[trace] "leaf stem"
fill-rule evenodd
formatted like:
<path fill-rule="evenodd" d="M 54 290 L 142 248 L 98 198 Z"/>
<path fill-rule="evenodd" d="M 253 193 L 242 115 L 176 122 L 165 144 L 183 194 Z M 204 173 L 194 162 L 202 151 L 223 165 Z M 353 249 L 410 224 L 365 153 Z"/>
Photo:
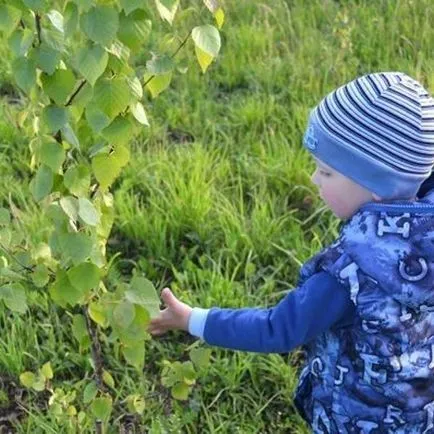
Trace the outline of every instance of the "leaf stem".
<path fill-rule="evenodd" d="M 192 30 L 190 30 L 186 37 L 183 40 L 179 46 L 175 51 L 170 57 L 173 59 L 187 42 L 190 36 L 191 36 Z M 154 75 L 153 75 L 149 77 L 144 84 L 145 87 L 155 76 L 156 75 Z"/>

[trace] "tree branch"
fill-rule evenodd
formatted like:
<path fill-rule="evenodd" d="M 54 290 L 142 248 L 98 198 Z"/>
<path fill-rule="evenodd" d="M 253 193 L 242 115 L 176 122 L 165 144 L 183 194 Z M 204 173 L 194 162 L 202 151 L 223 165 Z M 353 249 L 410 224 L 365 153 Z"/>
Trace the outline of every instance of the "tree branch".
<path fill-rule="evenodd" d="M 36 25 L 37 33 L 39 45 L 41 45 L 42 41 L 41 34 L 41 25 L 40 20 L 41 22 L 41 17 L 38 13 L 35 15 L 35 19 Z"/>
<path fill-rule="evenodd" d="M 95 423 L 95 426 L 96 434 L 103 434 L 102 425 L 102 424 L 101 420 L 97 420 Z"/>
<path fill-rule="evenodd" d="M 84 86 L 86 84 L 86 80 L 82 80 L 82 81 L 77 89 L 71 96 L 65 105 L 66 106 L 67 106 L 71 105 L 74 99 L 80 91 Z"/>
<path fill-rule="evenodd" d="M 89 335 L 91 339 L 91 353 L 95 368 L 95 380 L 100 391 L 104 392 L 107 390 L 104 384 L 103 379 L 103 361 L 100 341 L 99 341 L 97 333 L 97 327 L 92 323 L 85 305 L 82 310 L 85 317 L 87 329 Z"/>
<path fill-rule="evenodd" d="M 184 39 L 179 46 L 175 51 L 170 57 L 173 59 L 187 42 L 192 32 L 191 29 L 190 31 Z M 152 75 L 152 76 L 148 78 L 144 84 L 145 87 L 155 76 L 156 75 Z"/>

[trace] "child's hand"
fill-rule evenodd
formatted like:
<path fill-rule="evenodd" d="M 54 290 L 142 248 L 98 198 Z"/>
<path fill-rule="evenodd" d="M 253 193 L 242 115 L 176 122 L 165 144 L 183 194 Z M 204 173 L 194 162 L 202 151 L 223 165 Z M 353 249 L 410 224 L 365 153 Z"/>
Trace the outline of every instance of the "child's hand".
<path fill-rule="evenodd" d="M 161 294 L 161 297 L 164 303 L 167 307 L 160 312 L 159 316 L 151 320 L 149 325 L 148 330 L 152 335 L 160 335 L 166 333 L 168 330 L 177 329 L 188 331 L 188 323 L 192 308 L 186 304 L 177 299 L 169 288 L 164 288 Z"/>

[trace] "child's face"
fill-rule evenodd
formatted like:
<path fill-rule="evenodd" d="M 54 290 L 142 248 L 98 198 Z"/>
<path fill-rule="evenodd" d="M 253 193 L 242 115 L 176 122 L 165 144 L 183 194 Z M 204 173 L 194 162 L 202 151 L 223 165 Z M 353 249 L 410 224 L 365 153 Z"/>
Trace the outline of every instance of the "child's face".
<path fill-rule="evenodd" d="M 311 178 L 313 183 L 318 186 L 320 197 L 330 208 L 336 216 L 342 219 L 348 219 L 364 204 L 380 198 L 363 187 L 346 177 L 318 159 L 314 157 L 317 167 Z"/>

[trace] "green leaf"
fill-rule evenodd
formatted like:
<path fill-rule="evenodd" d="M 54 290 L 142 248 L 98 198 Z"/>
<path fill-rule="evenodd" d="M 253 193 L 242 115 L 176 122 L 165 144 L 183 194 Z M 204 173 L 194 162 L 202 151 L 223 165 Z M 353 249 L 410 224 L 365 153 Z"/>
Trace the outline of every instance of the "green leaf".
<path fill-rule="evenodd" d="M 118 34 L 119 40 L 133 51 L 139 51 L 146 43 L 152 28 L 152 22 L 148 19 L 146 19 L 146 13 L 143 11 L 136 11 L 126 17 L 123 13 L 120 18 L 120 24 Z"/>
<path fill-rule="evenodd" d="M 32 274 L 32 279 L 34 283 L 38 288 L 42 288 L 43 287 L 48 283 L 49 279 L 49 275 L 48 268 L 43 264 L 38 264 L 35 268 Z"/>
<path fill-rule="evenodd" d="M 43 88 L 47 95 L 58 105 L 64 105 L 68 97 L 74 89 L 76 80 L 74 75 L 72 71 L 68 70 L 57 70 L 53 75 L 41 74 L 41 80 Z"/>
<path fill-rule="evenodd" d="M 149 74 L 145 74 L 144 78 L 145 82 L 149 79 L 151 80 L 146 84 L 146 88 L 150 91 L 152 98 L 155 98 L 169 86 L 172 78 L 172 72 L 164 74 L 153 76 Z"/>
<path fill-rule="evenodd" d="M 29 8 L 35 11 L 38 11 L 43 9 L 46 3 L 46 0 L 23 0 L 23 3 Z"/>
<path fill-rule="evenodd" d="M 176 384 L 171 388 L 171 394 L 173 398 L 179 400 L 184 401 L 188 399 L 188 396 L 190 392 L 190 386 L 182 382 L 180 382 Z"/>
<path fill-rule="evenodd" d="M 67 273 L 69 280 L 72 285 L 79 290 L 81 294 L 85 295 L 89 291 L 94 288 L 98 286 L 100 279 L 100 272 L 98 268 L 93 263 L 86 262 L 70 268 Z"/>
<path fill-rule="evenodd" d="M 50 193 L 52 189 L 53 185 L 53 173 L 51 169 L 45 165 L 41 165 L 35 175 L 30 184 L 31 193 L 36 201 L 40 201 Z"/>
<path fill-rule="evenodd" d="M 66 233 L 59 236 L 60 247 L 65 258 L 70 259 L 74 264 L 78 264 L 85 261 L 90 255 L 92 250 L 92 240 L 86 234 L 82 233 Z"/>
<path fill-rule="evenodd" d="M 12 66 L 12 73 L 15 79 L 17 84 L 26 94 L 30 94 L 30 92 L 36 84 L 36 67 L 35 63 L 32 59 L 20 57 L 13 61 Z"/>
<path fill-rule="evenodd" d="M 175 65 L 173 61 L 169 56 L 165 55 L 160 56 L 154 55 L 151 60 L 147 61 L 146 65 L 146 69 L 149 74 L 154 75 L 160 75 L 168 73 L 174 70 Z"/>
<path fill-rule="evenodd" d="M 143 89 L 140 80 L 135 76 L 127 78 L 127 82 L 129 86 L 131 91 L 131 95 L 134 100 L 138 100 L 142 99 L 143 95 Z"/>
<path fill-rule="evenodd" d="M 94 93 L 94 98 L 93 100 L 97 105 L 110 119 L 114 119 L 117 115 L 126 109 L 130 101 L 130 89 L 125 79 L 116 77 L 117 78 L 109 79 L 105 78 L 99 79 L 95 86 Z"/>
<path fill-rule="evenodd" d="M 196 55 L 203 72 L 207 72 L 206 71 L 208 67 L 216 56 L 217 56 L 221 46 L 220 35 L 218 31 L 214 26 L 208 25 L 202 25 L 194 28 L 192 32 L 192 36 L 195 46 Z"/>
<path fill-rule="evenodd" d="M 20 375 L 20 382 L 27 388 L 32 388 L 32 387 L 36 380 L 36 377 L 34 373 L 27 371 L 21 374 Z"/>
<path fill-rule="evenodd" d="M 64 176 L 64 184 L 67 189 L 73 194 L 77 196 L 83 196 L 87 195 L 90 187 L 90 171 L 88 167 L 84 165 L 77 165 L 79 166 L 70 167 L 66 172 Z"/>
<path fill-rule="evenodd" d="M 222 8 L 219 8 L 214 14 L 214 15 L 218 28 L 221 29 L 224 23 L 225 17 L 225 16 L 224 12 Z"/>
<path fill-rule="evenodd" d="M 123 329 L 119 327 L 115 328 L 115 330 L 120 342 L 126 346 L 134 346 L 139 341 L 144 341 L 150 336 L 147 332 L 147 328 L 149 324 L 150 320 L 149 313 L 141 306 L 136 304 L 134 305 L 135 313 L 134 320 L 128 327 Z M 116 326 L 112 317 L 110 321 L 114 327 Z"/>
<path fill-rule="evenodd" d="M 46 15 L 46 16 L 49 20 L 54 28 L 60 33 L 64 33 L 64 18 L 62 14 L 58 11 L 53 9 L 49 11 Z"/>
<path fill-rule="evenodd" d="M 80 218 L 88 225 L 95 226 L 100 223 L 100 219 L 99 214 L 92 203 L 88 199 L 84 198 L 79 198 L 78 203 L 79 201 L 79 209 L 78 213 Z"/>
<path fill-rule="evenodd" d="M 79 148 L 80 144 L 78 139 L 69 123 L 67 123 L 61 128 L 62 138 L 67 142 L 70 144 L 75 148 Z"/>
<path fill-rule="evenodd" d="M 3 31 L 7 36 L 15 29 L 19 22 L 21 17 L 21 11 L 12 6 L 6 5 L 0 5 L 0 31 Z"/>
<path fill-rule="evenodd" d="M 103 155 L 98 155 L 92 159 L 92 166 L 94 174 L 96 178 L 100 185 L 102 191 L 106 190 L 114 181 L 120 173 L 121 169 L 117 163 L 115 159 L 110 156 L 102 154 Z"/>
<path fill-rule="evenodd" d="M 219 4 L 218 0 L 203 0 L 203 2 L 205 5 L 210 11 L 210 12 L 214 13 L 218 10 L 219 6 Z"/>
<path fill-rule="evenodd" d="M 113 318 L 116 325 L 123 329 L 127 328 L 133 322 L 135 315 L 135 309 L 133 304 L 127 301 L 125 301 L 118 304 L 115 308 L 113 312 Z"/>
<path fill-rule="evenodd" d="M 25 56 L 32 44 L 34 37 L 34 35 L 32 31 L 28 29 L 18 29 L 13 32 L 8 40 L 8 44 L 11 51 L 17 56 Z"/>
<path fill-rule="evenodd" d="M 64 150 L 62 146 L 57 142 L 53 140 L 54 141 L 48 142 L 43 142 L 40 148 L 40 158 L 41 162 L 51 168 L 54 173 L 57 173 L 62 166 L 66 155 Z"/>
<path fill-rule="evenodd" d="M 128 144 L 135 133 L 135 125 L 130 121 L 128 117 L 120 116 L 116 117 L 114 121 L 107 127 L 101 132 L 103 136 L 109 143 L 119 145 L 119 144 L 124 145 Z"/>
<path fill-rule="evenodd" d="M 197 374 L 191 361 L 186 361 L 188 362 L 183 362 L 181 366 L 182 366 L 181 373 L 182 371 L 182 380 L 188 385 L 192 385 L 196 383 L 196 380 Z"/>
<path fill-rule="evenodd" d="M 182 380 L 181 372 L 181 362 L 175 362 L 171 363 L 165 360 L 163 362 L 163 368 L 161 376 L 161 382 L 164 387 L 171 387 L 178 382 Z"/>
<path fill-rule="evenodd" d="M 210 25 L 203 25 L 195 27 L 192 31 L 192 37 L 194 42 L 196 46 L 206 53 L 214 57 L 216 57 L 220 51 L 221 43 L 219 31 L 214 26 Z"/>
<path fill-rule="evenodd" d="M 104 370 L 103 369 L 103 373 L 102 377 L 105 384 L 106 384 L 113 389 L 115 388 L 115 384 L 114 380 L 112 376 L 108 371 Z"/>
<path fill-rule="evenodd" d="M 173 21 L 179 5 L 179 0 L 155 0 L 156 6 L 161 18 L 165 20 L 171 24 L 172 26 Z"/>
<path fill-rule="evenodd" d="M 109 325 L 107 317 L 106 309 L 105 308 L 102 304 L 94 302 L 92 302 L 91 304 L 90 302 L 88 309 L 89 315 L 93 321 L 102 327 L 105 328 Z"/>
<path fill-rule="evenodd" d="M 132 73 L 135 70 L 128 64 L 131 52 L 129 48 L 124 44 L 120 40 L 116 39 L 107 50 L 110 54 L 109 59 L 109 68 L 115 73 L 119 75 L 123 74 L 128 75 Z"/>
<path fill-rule="evenodd" d="M 55 133 L 63 127 L 67 123 L 68 119 L 68 113 L 66 108 L 53 106 L 46 106 L 43 110 L 42 115 L 42 119 L 44 123 L 48 129 L 50 133 Z"/>
<path fill-rule="evenodd" d="M 94 133 L 98 134 L 99 133 L 110 124 L 112 120 L 94 103 L 92 101 L 86 108 L 85 116 L 87 121 Z"/>
<path fill-rule="evenodd" d="M 84 110 L 89 104 L 93 97 L 93 89 L 89 82 L 86 81 L 79 91 L 75 96 L 70 107 L 70 111 L 75 122 L 79 122 L 82 117 Z M 87 126 L 80 124 L 82 125 L 78 125 L 78 129 L 83 131 Z M 87 139 L 86 142 L 90 142 Z"/>
<path fill-rule="evenodd" d="M 146 407 L 146 404 L 144 399 L 142 395 L 136 394 L 132 394 L 127 396 L 126 400 L 127 404 L 127 408 L 130 413 L 136 413 L 142 415 Z"/>
<path fill-rule="evenodd" d="M 149 126 L 149 122 L 147 118 L 146 113 L 143 106 L 140 102 L 137 102 L 130 105 L 131 112 L 137 121 L 144 125 Z"/>
<path fill-rule="evenodd" d="M 24 287 L 19 283 L 11 283 L 0 287 L 0 298 L 11 311 L 21 313 L 25 313 L 27 309 L 26 295 Z"/>
<path fill-rule="evenodd" d="M 79 7 L 80 11 L 87 11 L 93 6 L 94 2 L 94 0 L 71 0 Z"/>
<path fill-rule="evenodd" d="M 200 348 L 193 348 L 190 352 L 189 354 L 190 358 L 197 370 L 203 369 L 209 366 L 210 361 L 211 351 L 210 349 Z"/>
<path fill-rule="evenodd" d="M 69 218 L 74 222 L 76 222 L 78 218 L 78 201 L 75 197 L 69 196 L 65 196 L 61 198 L 59 202 L 62 209 Z"/>
<path fill-rule="evenodd" d="M 37 375 L 33 384 L 32 383 L 32 388 L 35 390 L 40 392 L 41 391 L 45 390 L 45 379 L 42 374 L 38 374 L 40 375 Z"/>
<path fill-rule="evenodd" d="M 70 37 L 74 34 L 77 29 L 79 17 L 79 14 L 77 6 L 74 3 L 70 2 L 66 6 L 64 12 L 64 34 L 66 38 Z"/>
<path fill-rule="evenodd" d="M 158 295 L 151 281 L 143 277 L 135 275 L 131 280 L 129 289 L 125 293 L 126 299 L 132 303 L 140 305 L 144 307 L 148 312 L 151 318 L 154 318 L 159 315 L 160 311 L 160 300 Z"/>
<path fill-rule="evenodd" d="M 119 27 L 119 17 L 116 9 L 108 6 L 95 6 L 81 16 L 81 28 L 92 41 L 108 46 L 115 38 Z"/>
<path fill-rule="evenodd" d="M 58 304 L 64 308 L 68 302 L 72 307 L 80 301 L 82 295 L 70 282 L 67 273 L 62 270 L 57 273 L 55 282 L 49 287 L 49 291 L 50 295 L 54 302 Z"/>
<path fill-rule="evenodd" d="M 47 45 L 44 41 L 40 46 L 34 48 L 32 55 L 33 58 L 36 63 L 36 66 L 46 73 L 49 74 L 53 74 L 61 58 L 61 53 Z"/>
<path fill-rule="evenodd" d="M 95 46 L 81 48 L 78 52 L 76 58 L 76 65 L 78 70 L 93 87 L 97 80 L 104 72 L 107 66 L 109 57 L 108 53 L 99 45 L 93 45 Z"/>
<path fill-rule="evenodd" d="M 133 11 L 140 8 L 144 8 L 146 7 L 146 3 L 142 0 L 120 0 L 121 7 L 122 7 L 125 12 L 126 15 L 128 15 Z"/>
<path fill-rule="evenodd" d="M 112 411 L 112 398 L 110 397 L 102 397 L 100 398 L 96 398 L 92 403 L 90 407 L 93 414 L 97 419 L 100 419 L 104 421 L 108 420 L 109 417 Z"/>
<path fill-rule="evenodd" d="M 150 92 L 153 98 L 157 97 L 157 96 L 169 86 L 172 78 L 172 72 L 175 66 L 172 59 L 168 56 L 156 56 L 154 55 L 152 59 L 147 62 L 146 65 L 147 72 L 144 76 L 144 80 L 147 84 L 146 83 L 146 87 Z"/>
<path fill-rule="evenodd" d="M 144 342 L 138 342 L 133 346 L 125 346 L 122 348 L 122 352 L 126 361 L 133 366 L 139 371 L 141 371 L 143 367 L 144 361 Z"/>
<path fill-rule="evenodd" d="M 86 404 L 91 403 L 89 402 L 93 401 L 97 394 L 98 390 L 98 388 L 95 381 L 91 381 L 93 382 L 88 383 L 85 388 L 83 392 L 83 403 Z"/>
<path fill-rule="evenodd" d="M 44 24 L 41 28 L 41 38 L 48 46 L 57 51 L 64 52 L 65 50 L 65 45 L 63 27 L 63 18 L 59 12 L 55 11 L 52 11 L 46 15 L 48 19 L 44 21 L 45 26 Z"/>
<path fill-rule="evenodd" d="M 126 165 L 129 159 L 129 150 L 122 146 L 118 146 L 111 155 L 101 154 L 95 156 L 92 160 L 92 166 L 94 174 L 103 192 L 106 189 L 110 186 L 120 173 L 122 167 Z"/>
<path fill-rule="evenodd" d="M 83 315 L 79 314 L 73 315 L 72 328 L 72 333 L 74 337 L 78 342 L 81 347 L 87 347 L 90 343 L 90 338 L 87 330 L 86 321 Z"/>
<path fill-rule="evenodd" d="M 53 373 L 52 369 L 51 364 L 52 363 L 48 362 L 44 364 L 41 369 L 41 373 L 47 381 L 47 379 L 52 379 L 53 377 Z"/>

